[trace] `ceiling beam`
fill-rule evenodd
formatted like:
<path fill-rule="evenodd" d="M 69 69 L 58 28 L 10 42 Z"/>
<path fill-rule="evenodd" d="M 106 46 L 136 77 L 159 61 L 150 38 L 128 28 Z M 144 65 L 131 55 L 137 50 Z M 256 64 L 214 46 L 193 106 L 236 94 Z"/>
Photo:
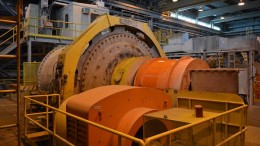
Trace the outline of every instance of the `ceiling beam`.
<path fill-rule="evenodd" d="M 138 7 L 123 3 L 116 1 L 105 1 L 105 3 L 107 6 L 111 6 L 127 10 L 142 14 L 154 19 L 161 20 L 161 23 L 171 23 L 171 25 L 176 25 L 187 28 L 204 32 L 207 34 L 218 34 L 221 32 L 210 28 L 209 28 L 195 24 L 194 24 L 180 20 L 176 18 L 165 18 L 159 13 L 145 9 L 140 8 Z"/>
<path fill-rule="evenodd" d="M 170 0 L 170 3 L 168 2 L 164 5 L 161 6 L 161 10 L 162 12 L 165 11 L 173 11 L 175 10 L 182 11 L 194 8 L 194 7 L 199 6 L 206 5 L 214 2 L 221 1 L 219 0 L 181 0 L 176 2 L 172 2 L 172 0 Z"/>
<path fill-rule="evenodd" d="M 231 31 L 227 32 L 223 32 L 221 35 L 229 36 L 234 35 L 246 35 L 246 33 L 247 33 L 245 29 L 241 29 L 239 30 Z M 260 29 L 252 29 L 251 31 L 250 29 L 251 33 L 249 34 L 253 34 L 260 33 Z"/>
<path fill-rule="evenodd" d="M 249 13 L 241 14 L 242 15 L 237 15 L 229 17 L 227 17 L 224 19 L 213 19 L 211 22 L 215 24 L 217 23 L 221 23 L 226 22 L 238 20 L 251 18 L 258 17 L 260 17 L 260 11 L 256 11 L 258 12 Z"/>
<path fill-rule="evenodd" d="M 244 6 L 233 5 L 231 6 L 223 7 L 219 8 L 206 11 L 200 12 L 199 11 L 198 18 L 202 18 L 211 16 L 216 15 L 221 15 L 225 13 L 237 12 L 238 11 L 249 9 L 260 7 L 260 2 L 258 0 L 256 1 L 250 2 L 246 2 Z"/>
<path fill-rule="evenodd" d="M 16 15 L 17 15 L 16 11 L 11 8 L 2 0 L 0 0 L 0 3 L 7 11 L 11 13 L 11 15 L 15 16 Z"/>
<path fill-rule="evenodd" d="M 15 16 L 0 16 L 0 22 L 7 23 L 13 23 L 13 24 L 17 23 L 17 17 Z"/>

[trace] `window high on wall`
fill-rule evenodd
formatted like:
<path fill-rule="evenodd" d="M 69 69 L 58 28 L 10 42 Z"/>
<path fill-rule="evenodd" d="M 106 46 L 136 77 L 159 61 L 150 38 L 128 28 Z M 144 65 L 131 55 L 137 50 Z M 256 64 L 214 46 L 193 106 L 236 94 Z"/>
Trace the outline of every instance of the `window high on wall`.
<path fill-rule="evenodd" d="M 69 15 L 67 14 L 65 14 L 65 28 L 68 28 L 69 26 L 69 22 L 68 24 L 69 20 Z"/>

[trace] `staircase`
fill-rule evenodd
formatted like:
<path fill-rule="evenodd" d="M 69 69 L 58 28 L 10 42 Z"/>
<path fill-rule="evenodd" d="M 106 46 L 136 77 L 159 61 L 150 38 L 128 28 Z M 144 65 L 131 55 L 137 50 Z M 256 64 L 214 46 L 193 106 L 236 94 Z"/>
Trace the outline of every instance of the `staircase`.
<path fill-rule="evenodd" d="M 0 40 L 4 40 L 0 43 L 0 55 L 5 55 L 12 51 L 13 50 L 17 47 L 17 38 L 16 40 L 17 34 L 17 26 L 15 26 L 13 27 L 0 36 Z M 20 44 L 24 43 L 25 42 L 24 38 L 21 38 L 20 40 Z"/>
<path fill-rule="evenodd" d="M 0 55 L 5 56 L 3 55 L 11 54 L 9 53 L 17 48 L 17 26 L 15 26 L 13 27 L 5 32 L 5 33 L 0 36 L 0 41 L 1 39 L 0 46 Z M 16 62 L 16 61 L 14 58 L 13 60 L 9 60 L 9 61 L 3 64 L 4 63 L 1 63 L 0 68 L 1 71 L 10 65 Z M 26 39 L 22 38 L 20 40 L 20 44 L 24 43 L 25 42 L 24 40 Z M 6 72 L 3 72 L 7 75 L 10 75 Z M 20 26 L 22 26 L 21 24 Z"/>
<path fill-rule="evenodd" d="M 12 43 L 12 44 L 0 51 L 0 55 L 5 55 L 12 51 L 13 50 L 17 47 L 17 43 L 15 42 Z M 24 43 L 24 38 L 21 38 L 20 43 L 20 44 Z"/>

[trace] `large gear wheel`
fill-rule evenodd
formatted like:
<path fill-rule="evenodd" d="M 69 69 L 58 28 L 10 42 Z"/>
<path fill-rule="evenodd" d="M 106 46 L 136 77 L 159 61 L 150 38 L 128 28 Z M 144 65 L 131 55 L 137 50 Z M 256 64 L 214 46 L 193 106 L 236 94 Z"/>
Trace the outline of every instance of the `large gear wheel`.
<path fill-rule="evenodd" d="M 114 70 L 117 64 L 121 61 L 127 58 L 144 56 L 159 57 L 160 55 L 155 51 L 154 47 L 150 47 L 146 44 L 142 35 L 140 32 L 134 34 L 130 31 L 126 31 L 125 28 L 120 27 L 115 29 L 111 32 L 104 35 L 99 35 L 94 38 L 91 45 L 88 47 L 81 57 L 78 66 L 79 91 L 80 92 L 97 87 L 111 84 L 111 77 Z"/>

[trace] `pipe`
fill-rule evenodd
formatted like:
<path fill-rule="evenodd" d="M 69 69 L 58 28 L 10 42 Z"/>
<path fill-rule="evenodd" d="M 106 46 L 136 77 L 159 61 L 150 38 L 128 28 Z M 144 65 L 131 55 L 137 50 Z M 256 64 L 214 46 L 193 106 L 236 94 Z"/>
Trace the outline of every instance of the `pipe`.
<path fill-rule="evenodd" d="M 12 59 L 16 58 L 16 55 L 0 55 L 0 58 L 5 59 Z"/>
<path fill-rule="evenodd" d="M 3 19 L 0 19 L 0 22 L 6 23 L 10 23 L 15 24 L 18 22 L 16 21 Z"/>
<path fill-rule="evenodd" d="M 69 5 L 61 2 L 59 2 L 55 1 L 53 4 L 59 5 L 62 6 L 66 6 Z"/>
<path fill-rule="evenodd" d="M 0 126 L 0 129 L 8 128 L 15 127 L 18 125 L 16 124 L 12 124 L 8 125 Z"/>
<path fill-rule="evenodd" d="M 15 90 L 0 90 L 0 93 L 15 93 L 17 91 Z"/>

